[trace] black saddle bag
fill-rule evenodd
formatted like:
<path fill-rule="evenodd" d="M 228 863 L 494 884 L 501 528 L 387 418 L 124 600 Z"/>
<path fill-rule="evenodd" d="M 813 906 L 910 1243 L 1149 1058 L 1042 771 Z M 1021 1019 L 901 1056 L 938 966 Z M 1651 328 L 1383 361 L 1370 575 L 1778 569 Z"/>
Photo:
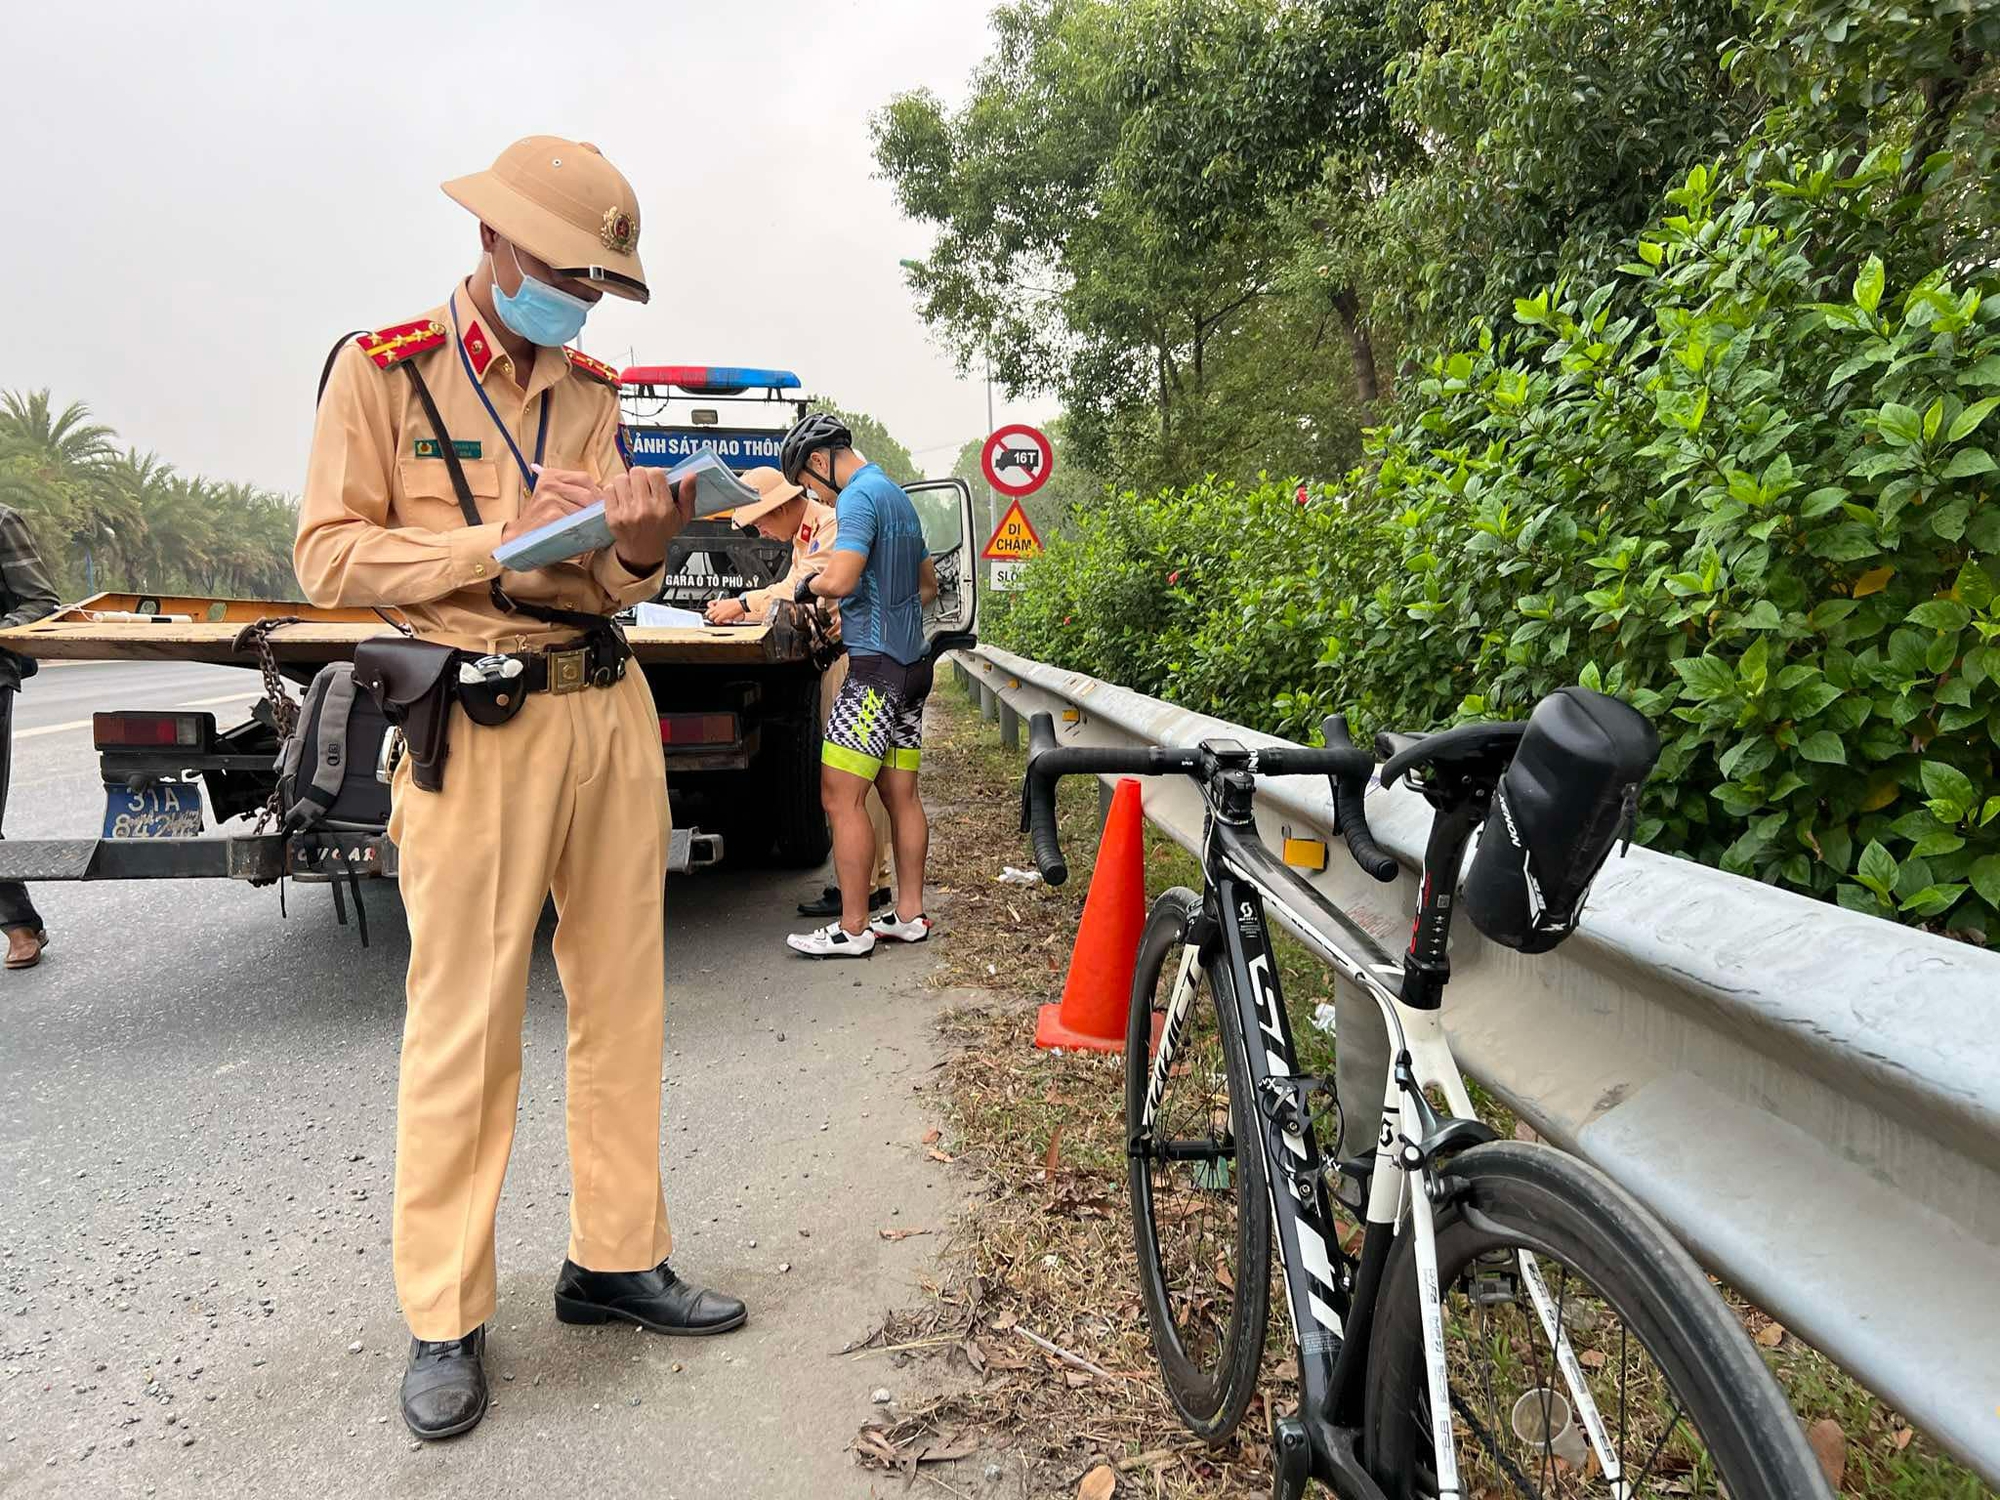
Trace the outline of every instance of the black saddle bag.
<path fill-rule="evenodd" d="M 388 722 L 402 730 L 415 785 L 426 791 L 441 792 L 455 685 L 454 667 L 462 653 L 446 645 L 399 636 L 373 638 L 357 645 L 354 656 L 354 683 L 374 696 Z"/>
<path fill-rule="evenodd" d="M 1641 789 L 1659 756 L 1659 736 L 1647 718 L 1616 698 L 1573 685 L 1554 692 L 1537 704 L 1510 767 L 1503 776 L 1464 884 L 1462 903 L 1476 928 L 1497 943 L 1529 954 L 1553 949 L 1573 930 L 1591 885 L 1620 837 L 1629 839 Z"/>

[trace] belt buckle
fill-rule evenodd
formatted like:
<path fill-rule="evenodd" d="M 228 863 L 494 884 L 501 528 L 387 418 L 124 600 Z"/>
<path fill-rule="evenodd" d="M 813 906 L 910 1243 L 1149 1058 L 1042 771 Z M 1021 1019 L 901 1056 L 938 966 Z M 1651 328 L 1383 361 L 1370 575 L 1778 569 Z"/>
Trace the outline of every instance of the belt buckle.
<path fill-rule="evenodd" d="M 589 684 L 588 650 L 584 648 L 547 652 L 548 687 L 551 694 L 562 695 L 584 690 Z"/>

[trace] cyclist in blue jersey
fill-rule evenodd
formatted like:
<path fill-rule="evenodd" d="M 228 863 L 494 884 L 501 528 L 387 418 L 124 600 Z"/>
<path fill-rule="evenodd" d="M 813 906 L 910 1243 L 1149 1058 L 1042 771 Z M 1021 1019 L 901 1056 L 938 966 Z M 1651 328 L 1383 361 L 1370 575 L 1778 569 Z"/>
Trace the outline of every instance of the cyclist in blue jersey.
<path fill-rule="evenodd" d="M 780 448 L 783 476 L 836 507 L 837 541 L 824 567 L 799 581 L 797 598 L 839 600 L 842 636 L 849 655 L 849 672 L 829 711 L 822 749 L 822 798 L 831 829 L 842 916 L 826 927 L 787 938 L 791 948 L 815 958 L 868 956 L 879 939 L 921 943 L 930 933 L 922 895 L 929 829 L 918 793 L 922 710 L 932 682 L 922 610 L 937 594 L 937 580 L 914 505 L 900 486 L 853 448 L 850 429 L 832 414 L 815 412 L 793 427 Z M 872 783 L 889 815 L 897 897 L 892 910 L 868 919 L 873 842 L 864 799 Z"/>

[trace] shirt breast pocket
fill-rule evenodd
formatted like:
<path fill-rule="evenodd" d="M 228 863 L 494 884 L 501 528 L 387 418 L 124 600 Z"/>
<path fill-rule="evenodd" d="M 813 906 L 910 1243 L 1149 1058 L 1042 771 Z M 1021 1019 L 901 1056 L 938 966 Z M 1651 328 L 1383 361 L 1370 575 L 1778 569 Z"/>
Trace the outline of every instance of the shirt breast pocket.
<path fill-rule="evenodd" d="M 404 458 L 397 461 L 397 523 L 442 532 L 466 524 L 446 462 L 438 458 Z M 461 460 L 461 466 L 482 522 L 503 521 L 513 519 L 500 513 L 500 472 L 497 459 Z"/>

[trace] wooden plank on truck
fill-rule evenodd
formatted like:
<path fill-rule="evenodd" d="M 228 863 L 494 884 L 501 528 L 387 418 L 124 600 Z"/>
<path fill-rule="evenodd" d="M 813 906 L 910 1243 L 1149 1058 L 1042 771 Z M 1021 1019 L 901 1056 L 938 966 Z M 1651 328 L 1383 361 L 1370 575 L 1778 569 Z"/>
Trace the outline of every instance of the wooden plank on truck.
<path fill-rule="evenodd" d="M 271 645 L 279 661 L 319 664 L 351 658 L 355 644 L 391 629 L 382 617 L 367 609 L 325 609 L 301 602 L 108 593 L 96 595 L 31 624 L 0 631 L 0 647 L 41 660 L 164 660 L 249 665 L 253 659 L 233 649 L 240 630 L 259 619 L 293 616 L 300 622 L 272 632 Z M 794 633 L 758 624 L 722 627 L 654 628 L 627 627 L 626 633 L 640 664 L 771 664 L 803 660 L 803 646 Z"/>

